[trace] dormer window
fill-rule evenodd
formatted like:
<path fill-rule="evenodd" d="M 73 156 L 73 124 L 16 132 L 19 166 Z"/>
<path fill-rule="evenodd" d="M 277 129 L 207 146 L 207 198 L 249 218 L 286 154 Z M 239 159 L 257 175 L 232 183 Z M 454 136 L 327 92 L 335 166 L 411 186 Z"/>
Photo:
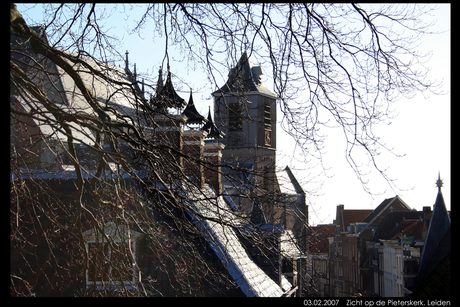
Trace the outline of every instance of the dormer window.
<path fill-rule="evenodd" d="M 95 287 L 98 290 L 116 290 L 121 288 L 125 288 L 129 290 L 135 287 L 140 280 L 139 272 L 137 263 L 139 246 L 139 242 L 143 235 L 140 233 L 130 229 L 123 225 L 118 225 L 112 222 L 103 225 L 104 236 L 95 229 L 91 229 L 83 233 L 89 256 L 89 266 L 86 275 L 86 281 L 89 288 Z"/>

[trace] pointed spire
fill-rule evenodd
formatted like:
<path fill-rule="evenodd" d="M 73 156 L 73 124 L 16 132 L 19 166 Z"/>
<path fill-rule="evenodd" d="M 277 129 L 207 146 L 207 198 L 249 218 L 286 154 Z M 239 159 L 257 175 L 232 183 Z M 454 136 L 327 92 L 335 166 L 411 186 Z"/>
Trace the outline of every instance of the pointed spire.
<path fill-rule="evenodd" d="M 182 114 L 186 116 L 187 118 L 187 124 L 204 124 L 207 120 L 200 114 L 199 113 L 194 105 L 194 103 L 192 93 L 192 88 L 190 88 L 190 95 L 188 103 Z"/>
<path fill-rule="evenodd" d="M 160 76 L 157 84 L 157 89 L 156 96 L 154 100 L 154 104 L 160 109 L 165 110 L 169 107 L 169 108 L 173 108 L 180 109 L 186 105 L 186 101 L 179 96 L 175 90 L 172 83 L 171 78 L 171 73 L 168 65 L 168 74 L 164 86 L 161 86 L 161 89 L 159 89 L 158 84 L 160 82 Z M 161 68 L 160 70 L 160 75 L 161 77 Z"/>
<path fill-rule="evenodd" d="M 128 55 L 129 53 L 127 49 L 125 55 L 126 55 L 125 64 L 125 69 L 128 70 L 129 68 L 129 64 Z"/>
<path fill-rule="evenodd" d="M 136 81 L 137 75 L 136 67 L 136 63 L 134 63 L 134 67 L 133 80 Z"/>
<path fill-rule="evenodd" d="M 440 178 L 440 173 L 438 170 L 438 180 L 436 181 L 436 185 L 438 188 L 438 193 L 441 193 L 441 188 L 443 184 L 443 182 Z"/>
<path fill-rule="evenodd" d="M 156 90 L 157 96 L 160 93 L 163 87 L 162 69 L 160 66 L 159 70 L 159 74 L 157 82 Z"/>
<path fill-rule="evenodd" d="M 252 61 L 249 56 L 251 54 L 245 49 L 242 54 L 235 67 L 231 68 L 228 76 L 227 83 L 218 90 L 212 93 L 212 95 L 222 95 L 222 93 L 237 92 L 235 93 L 253 92 L 257 92 L 265 94 L 274 97 L 278 97 L 272 91 L 268 89 L 262 81 L 260 76 L 262 75 L 262 68 L 259 66 L 254 66 Z"/>
<path fill-rule="evenodd" d="M 209 105 L 209 110 L 208 114 L 207 123 L 200 129 L 203 131 L 207 131 L 208 133 L 207 138 L 213 138 L 217 139 L 221 138 L 226 135 L 225 134 L 219 130 L 213 122 L 211 115 L 211 110 Z"/>
<path fill-rule="evenodd" d="M 142 85 L 141 90 L 143 96 L 145 92 L 144 83 L 145 79 L 143 78 L 142 77 L 142 82 L 141 87 Z"/>
<path fill-rule="evenodd" d="M 428 267 L 429 263 L 434 260 L 431 259 L 437 248 L 439 243 L 442 239 L 448 230 L 450 226 L 451 222 L 441 191 L 442 181 L 440 178 L 440 174 L 438 172 L 438 181 L 437 179 L 438 192 L 435 203 L 433 207 L 433 212 L 431 218 L 427 236 L 425 242 L 423 250 L 421 257 L 419 269 L 419 277 L 423 272 Z"/>

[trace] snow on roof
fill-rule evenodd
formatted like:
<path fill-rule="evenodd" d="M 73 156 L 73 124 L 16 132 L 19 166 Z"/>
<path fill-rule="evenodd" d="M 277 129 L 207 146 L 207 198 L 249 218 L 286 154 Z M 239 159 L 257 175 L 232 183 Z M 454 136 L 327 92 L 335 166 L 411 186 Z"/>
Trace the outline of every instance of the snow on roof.
<path fill-rule="evenodd" d="M 279 297 L 283 295 L 285 291 L 276 283 L 259 267 L 252 261 L 238 237 L 234 228 L 239 225 L 239 219 L 234 215 L 232 211 L 226 204 L 222 196 L 216 197 L 212 189 L 208 185 L 204 190 L 200 191 L 192 187 L 185 192 L 187 198 L 192 200 L 192 206 L 195 211 L 189 213 L 196 224 L 205 236 L 211 247 L 245 295 L 249 297 Z M 283 280 L 283 288 L 290 288 L 291 286 L 287 280 Z"/>

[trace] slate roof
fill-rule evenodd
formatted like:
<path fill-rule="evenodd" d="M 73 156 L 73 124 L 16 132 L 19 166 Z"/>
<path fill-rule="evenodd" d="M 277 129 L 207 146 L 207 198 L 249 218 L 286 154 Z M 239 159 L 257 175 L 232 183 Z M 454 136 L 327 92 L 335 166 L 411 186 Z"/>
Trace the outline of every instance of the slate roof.
<path fill-rule="evenodd" d="M 98 76 L 92 73 L 89 68 L 80 63 L 73 63 L 67 60 L 79 74 L 87 89 L 96 97 L 97 101 L 101 107 L 109 107 L 117 110 L 118 115 L 135 116 L 138 112 L 135 106 L 142 97 L 136 94 L 127 86 L 122 87 L 115 83 L 122 82 L 126 84 L 133 84 L 133 81 L 123 68 L 111 65 L 84 56 L 77 56 L 83 61 L 93 69 L 100 72 L 104 77 Z M 83 113 L 90 116 L 96 116 L 95 112 L 88 104 L 72 78 L 59 67 L 48 61 L 49 69 L 53 74 L 40 89 L 47 94 L 49 100 L 56 102 L 65 113 L 78 115 Z M 47 124 L 46 116 L 50 113 L 39 103 L 35 103 L 36 100 L 32 96 L 27 98 L 27 104 L 22 96 L 15 97 L 19 102 L 26 112 L 31 109 L 30 105 L 34 105 L 37 109 L 42 110 L 44 115 L 38 113 L 33 119 L 39 128 L 42 134 L 65 140 L 67 136 Z M 94 137 L 92 132 L 88 128 L 80 126 L 73 122 L 68 122 L 73 128 L 74 143 L 94 144 Z M 117 121 L 116 115 L 112 112 L 108 112 L 111 121 Z M 78 55 L 69 52 L 64 51 L 62 52 L 75 57 Z M 32 77 L 41 78 L 39 74 L 35 73 Z"/>
<path fill-rule="evenodd" d="M 423 212 L 419 211 L 394 211 L 389 213 L 385 217 L 374 232 L 372 239 L 373 242 L 379 242 L 379 239 L 389 239 L 393 236 L 400 235 L 401 231 L 408 227 L 411 222 L 408 221 L 417 221 L 422 218 L 420 225 L 423 229 Z"/>
<path fill-rule="evenodd" d="M 230 70 L 228 79 L 224 86 L 223 86 L 218 90 L 212 93 L 212 95 L 218 95 L 230 93 L 242 93 L 257 92 L 257 93 L 276 98 L 277 96 L 269 89 L 265 85 L 261 80 L 261 76 L 263 73 L 260 66 L 255 66 L 250 59 L 247 51 L 244 51 L 236 66 Z"/>
<path fill-rule="evenodd" d="M 205 137 L 208 138 L 213 138 L 217 139 L 221 138 L 226 135 L 225 134 L 219 130 L 212 120 L 210 107 L 209 106 L 208 118 L 207 116 L 207 121 L 203 127 L 200 129 L 203 131 L 207 131 L 208 133 L 209 134 Z"/>
<path fill-rule="evenodd" d="M 451 224 L 450 217 L 447 211 L 441 191 L 439 191 L 435 202 L 428 232 L 422 254 L 419 269 L 419 278 L 421 274 L 428 274 L 425 271 L 428 266 L 432 265 L 432 257 L 436 251 L 439 243 L 443 238 L 449 229 Z"/>
<path fill-rule="evenodd" d="M 181 108 L 187 105 L 186 101 L 177 94 L 172 83 L 171 77 L 171 73 L 168 68 L 167 78 L 164 85 L 159 92 L 157 92 L 155 97 L 154 97 L 152 102 L 155 107 L 160 110 L 165 111 L 169 108 Z"/>
<path fill-rule="evenodd" d="M 414 290 L 410 297 L 421 297 L 446 298 L 451 297 L 451 290 L 452 286 L 451 279 L 452 270 L 451 265 L 451 228 L 450 226 L 439 243 L 429 262 L 424 269 L 417 277 L 415 283 Z"/>
<path fill-rule="evenodd" d="M 254 200 L 253 205 L 251 211 L 250 218 L 250 222 L 254 224 L 261 225 L 268 223 L 266 221 L 266 219 L 263 211 L 261 208 L 260 201 L 258 197 L 256 196 Z"/>
<path fill-rule="evenodd" d="M 368 226 L 378 226 L 379 222 L 379 217 L 383 218 L 382 215 L 388 208 L 392 208 L 395 210 L 410 210 L 410 207 L 398 196 L 394 196 L 396 197 L 386 199 L 365 218 L 365 219 L 361 221 L 368 224 Z"/>
<path fill-rule="evenodd" d="M 199 191 L 193 187 L 187 188 L 185 194 L 190 201 L 194 210 L 189 213 L 197 226 L 201 230 L 211 247 L 227 270 L 246 296 L 251 297 L 277 297 L 281 296 L 291 288 L 290 284 L 286 281 L 283 282 L 285 289 L 283 289 L 276 283 L 259 267 L 252 261 L 246 250 L 235 232 L 235 228 L 240 225 L 239 220 L 232 211 L 226 204 L 222 196 L 216 197 L 213 190 L 207 185 L 203 191 Z M 222 222 L 216 222 L 217 219 Z"/>
<path fill-rule="evenodd" d="M 347 226 L 350 226 L 350 224 L 358 222 L 362 222 L 365 217 L 369 215 L 372 211 L 372 210 L 361 209 L 355 210 L 357 209 L 344 209 L 342 213 L 342 219 L 343 219 L 342 223 L 343 229 L 340 231 L 347 231 Z"/>
<path fill-rule="evenodd" d="M 208 121 L 205 119 L 197 110 L 194 104 L 193 98 L 192 91 L 190 91 L 190 95 L 188 103 L 182 114 L 183 115 L 187 117 L 187 123 L 190 124 L 202 124 Z"/>
<path fill-rule="evenodd" d="M 236 188 L 241 187 L 247 188 L 251 181 L 253 171 L 254 173 L 255 163 L 253 162 L 226 162 L 222 167 L 222 174 L 225 176 L 222 176 L 222 183 L 225 189 L 229 192 Z"/>

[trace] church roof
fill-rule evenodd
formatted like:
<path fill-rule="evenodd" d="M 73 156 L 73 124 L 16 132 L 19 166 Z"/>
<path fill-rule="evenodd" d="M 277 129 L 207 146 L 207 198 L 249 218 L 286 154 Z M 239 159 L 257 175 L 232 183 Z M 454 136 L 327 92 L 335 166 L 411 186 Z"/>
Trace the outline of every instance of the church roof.
<path fill-rule="evenodd" d="M 229 76 L 227 82 L 218 90 L 212 93 L 214 95 L 218 95 L 230 93 L 245 93 L 254 92 L 262 94 L 276 98 L 277 96 L 262 82 L 261 77 L 263 74 L 262 70 L 260 66 L 255 66 L 252 62 L 248 55 L 248 51 L 244 51 L 236 66 L 230 70 Z"/>
<path fill-rule="evenodd" d="M 13 31 L 10 35 L 10 56 L 11 60 L 23 70 L 27 72 L 29 65 L 27 65 L 30 61 L 30 57 L 37 57 L 32 50 L 29 40 L 25 38 L 15 35 Z M 30 30 L 34 31 L 44 40 L 47 45 L 48 43 L 48 38 L 44 30 L 44 26 L 29 26 Z"/>
<path fill-rule="evenodd" d="M 156 108 L 160 110 L 167 110 L 167 108 L 182 108 L 187 104 L 185 100 L 179 96 L 175 90 L 171 80 L 171 73 L 168 68 L 167 78 L 164 85 L 159 92 L 157 92 L 153 100 L 153 103 Z"/>
<path fill-rule="evenodd" d="M 192 91 L 190 91 L 190 95 L 188 103 L 186 107 L 182 113 L 183 116 L 184 114 L 187 118 L 187 123 L 190 124 L 202 124 L 208 121 L 197 111 L 197 110 L 194 104 L 192 93 Z"/>
<path fill-rule="evenodd" d="M 451 297 L 451 274 L 452 270 L 451 265 L 451 229 L 450 225 L 447 231 L 438 245 L 429 262 L 422 272 L 417 276 L 413 290 L 413 292 L 410 297 Z"/>
<path fill-rule="evenodd" d="M 208 133 L 207 138 L 222 138 L 225 134 L 219 130 L 212 120 L 210 108 L 209 109 L 208 116 L 206 124 L 200 129 L 203 131 L 207 131 Z"/>
<path fill-rule="evenodd" d="M 202 192 L 194 191 L 195 187 L 186 188 L 186 193 L 193 195 L 188 199 L 195 199 L 193 203 L 193 211 L 189 212 L 195 224 L 205 236 L 212 249 L 221 261 L 244 294 L 249 297 L 280 297 L 292 286 L 285 279 L 281 287 L 262 270 L 251 258 L 248 254 L 244 246 L 238 237 L 234 228 L 239 226 L 239 219 L 226 204 L 222 196 L 216 198 L 212 189 L 207 186 Z M 222 222 L 216 222 L 217 219 Z"/>
<path fill-rule="evenodd" d="M 136 116 L 137 112 L 136 106 L 142 97 L 136 84 L 134 92 L 127 87 L 120 86 L 119 83 L 127 84 L 133 84 L 133 81 L 125 69 L 102 62 L 91 58 L 65 51 L 60 51 L 69 56 L 81 60 L 84 64 L 78 61 L 74 62 L 64 58 L 78 73 L 85 86 L 96 98 L 100 106 L 114 108 L 119 115 Z M 24 52 L 29 52 L 30 57 L 43 65 L 44 60 L 52 77 L 46 77 L 44 72 L 38 68 L 33 68 L 35 64 L 32 59 L 28 59 L 33 78 L 42 78 L 47 81 L 41 85 L 41 89 L 50 100 L 60 104 L 62 111 L 68 114 L 87 114 L 91 116 L 96 116 L 95 110 L 89 106 L 85 98 L 71 76 L 60 67 L 28 50 L 30 46 L 24 45 Z M 43 135 L 63 140 L 67 138 L 65 134 L 48 124 L 46 117 L 47 111 L 41 104 L 34 104 L 35 99 L 29 94 L 27 98 L 20 94 L 16 98 L 27 113 L 30 109 L 30 103 L 41 109 L 34 120 Z M 91 129 L 71 123 L 75 143 L 94 144 L 94 138 Z M 118 121 L 119 119 L 114 112 L 106 112 L 112 121 Z M 25 99 L 29 99 L 29 103 L 25 103 Z M 92 70 L 99 72 L 95 74 Z M 17 44 L 22 43 L 18 40 Z"/>

